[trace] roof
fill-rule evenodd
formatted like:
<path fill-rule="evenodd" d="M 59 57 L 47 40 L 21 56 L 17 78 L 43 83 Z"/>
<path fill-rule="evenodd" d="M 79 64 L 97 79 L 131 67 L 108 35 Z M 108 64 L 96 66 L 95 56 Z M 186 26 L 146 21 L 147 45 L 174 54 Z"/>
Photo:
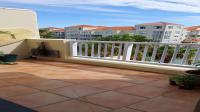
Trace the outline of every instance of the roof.
<path fill-rule="evenodd" d="M 92 28 L 105 27 L 103 26 L 98 26 L 86 25 L 78 25 L 74 26 L 70 26 L 76 28 L 81 28 L 79 27 L 84 28 Z"/>
<path fill-rule="evenodd" d="M 187 38 L 189 39 L 185 39 L 184 42 L 193 43 L 199 43 L 200 42 L 200 38 Z"/>
<path fill-rule="evenodd" d="M 64 32 L 64 28 L 51 27 L 46 27 L 48 28 L 41 28 L 44 29 L 49 29 L 47 30 L 51 31 Z"/>
<path fill-rule="evenodd" d="M 53 30 L 53 32 L 65 32 L 65 30 L 63 29 L 56 29 L 58 30 Z"/>
<path fill-rule="evenodd" d="M 180 25 L 182 24 L 171 23 L 167 22 L 163 22 L 161 21 L 159 22 L 153 22 L 149 23 L 137 24 L 140 25 L 148 25 L 152 26 L 150 25 L 154 26 L 159 25 L 157 26 L 168 25 Z"/>
<path fill-rule="evenodd" d="M 200 24 L 199 26 L 194 26 L 184 28 L 189 31 L 200 31 Z"/>
<path fill-rule="evenodd" d="M 135 30 L 135 28 L 131 26 L 118 26 L 114 27 L 105 27 L 94 29 L 97 30 L 126 30 L 130 31 L 131 30 Z"/>

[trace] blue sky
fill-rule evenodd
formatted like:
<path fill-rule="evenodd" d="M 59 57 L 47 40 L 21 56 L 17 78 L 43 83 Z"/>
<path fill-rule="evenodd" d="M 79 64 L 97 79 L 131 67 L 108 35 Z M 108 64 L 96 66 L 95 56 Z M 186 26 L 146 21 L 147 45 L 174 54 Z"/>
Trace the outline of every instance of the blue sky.
<path fill-rule="evenodd" d="M 200 25 L 200 0 L 142 0 L 0 0 L 0 7 L 22 8 L 29 9 L 36 11 L 38 15 L 38 19 L 39 27 L 46 27 L 50 26 L 59 27 L 63 27 L 71 25 L 85 24 L 94 25 L 119 26 L 133 26 L 140 23 L 149 22 L 160 21 L 173 22 L 186 25 L 187 26 L 196 25 Z"/>

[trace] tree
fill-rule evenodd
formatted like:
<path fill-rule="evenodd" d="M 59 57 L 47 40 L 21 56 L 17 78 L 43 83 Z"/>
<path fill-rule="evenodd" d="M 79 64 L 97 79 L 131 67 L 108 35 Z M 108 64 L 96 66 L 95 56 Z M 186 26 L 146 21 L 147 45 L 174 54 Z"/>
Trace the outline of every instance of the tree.
<path fill-rule="evenodd" d="M 139 35 L 130 36 L 129 34 L 124 34 L 126 35 L 116 35 L 104 37 L 98 37 L 94 40 L 103 41 L 124 41 L 139 42 L 148 42 L 152 40 L 148 39 L 147 38 L 147 37 Z"/>
<path fill-rule="evenodd" d="M 39 31 L 41 39 L 42 38 L 51 38 L 49 39 L 55 38 L 55 36 L 53 32 L 51 32 L 47 29 L 40 29 Z"/>
<path fill-rule="evenodd" d="M 8 31 L 0 31 L 0 34 L 6 34 L 10 35 L 12 39 L 16 39 L 15 35 Z"/>

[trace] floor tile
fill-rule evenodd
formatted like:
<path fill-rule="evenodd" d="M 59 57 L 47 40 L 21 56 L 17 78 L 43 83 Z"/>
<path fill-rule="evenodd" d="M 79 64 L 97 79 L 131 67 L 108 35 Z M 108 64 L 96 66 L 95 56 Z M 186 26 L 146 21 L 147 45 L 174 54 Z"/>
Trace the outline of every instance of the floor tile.
<path fill-rule="evenodd" d="M 57 89 L 49 90 L 49 92 L 55 93 L 61 95 L 72 98 L 77 98 L 93 94 L 98 93 L 106 91 L 104 90 L 95 88 L 81 85 L 73 85 L 71 86 L 65 87 Z"/>
<path fill-rule="evenodd" d="M 114 109 L 129 105 L 130 105 L 137 102 L 145 100 L 145 98 L 134 96 L 129 95 L 116 92 L 109 91 L 111 92 L 106 92 L 90 96 L 82 98 L 81 100 L 83 100 L 87 102 L 89 102 L 100 105 L 106 107 L 112 108 Z"/>
<path fill-rule="evenodd" d="M 4 81 L 0 81 L 0 87 L 12 86 L 16 85 L 16 84 Z"/>
<path fill-rule="evenodd" d="M 32 108 L 40 106 L 44 106 L 50 104 L 63 101 L 68 100 L 69 100 L 68 98 L 64 97 L 49 93 L 45 92 L 40 92 L 38 93 L 27 95 L 13 97 L 9 97 L 8 100 L 13 102 L 27 107 Z"/>
<path fill-rule="evenodd" d="M 146 78 L 138 76 L 125 76 L 124 78 L 124 82 L 125 81 L 137 84 L 143 84 L 156 81 L 159 79 L 151 78 Z"/>
<path fill-rule="evenodd" d="M 191 103 L 197 104 L 196 103 L 200 98 L 200 90 L 195 90 L 191 91 L 178 89 L 179 90 L 174 91 L 164 95 L 164 97 L 175 99 L 186 101 L 189 101 Z"/>
<path fill-rule="evenodd" d="M 1 72 L 0 75 L 0 79 L 4 79 L 2 80 L 6 79 L 15 78 L 22 77 L 27 75 L 27 73 L 17 72 L 8 72 L 11 70 L 7 69 L 9 70 L 6 70 L 6 72 Z"/>
<path fill-rule="evenodd" d="M 170 91 L 167 89 L 160 88 L 147 86 L 143 85 L 135 85 L 137 86 L 133 86 L 120 89 L 116 90 L 119 92 L 125 93 L 138 96 L 150 98 L 156 97 L 168 92 Z"/>
<path fill-rule="evenodd" d="M 183 101 L 179 100 L 166 98 L 162 97 L 158 97 L 160 98 L 157 98 L 149 100 L 139 103 L 129 106 L 131 108 L 132 108 L 144 111 L 145 112 L 193 112 L 194 108 L 194 105 L 187 101 Z"/>
<path fill-rule="evenodd" d="M 68 82 L 56 80 L 45 80 L 47 81 L 42 81 L 35 83 L 30 83 L 26 84 L 27 86 L 38 89 L 42 90 L 46 90 L 58 88 L 72 85 L 73 84 Z"/>
<path fill-rule="evenodd" d="M 36 109 L 37 110 L 40 112 L 106 112 L 110 109 L 105 108 L 95 105 L 79 101 L 75 100 L 69 100 L 71 101 L 67 101 L 59 103 L 58 103 L 51 105 L 46 106 Z"/>
<path fill-rule="evenodd" d="M 147 83 L 144 85 L 149 85 L 150 86 L 163 88 L 174 89 L 178 87 L 172 86 L 170 85 L 168 80 L 157 80 L 159 81 L 149 82 L 151 83 Z"/>
<path fill-rule="evenodd" d="M 109 90 L 111 90 L 124 87 L 131 86 L 135 85 L 136 84 L 126 82 L 111 80 L 101 80 L 103 81 L 98 81 L 90 83 L 87 83 L 86 85 L 99 88 Z"/>
<path fill-rule="evenodd" d="M 22 86 L 10 86 L 6 87 L 0 88 L 0 97 L 4 97 L 2 98 L 8 97 L 22 95 L 30 94 L 34 93 L 39 92 L 38 90 L 26 87 Z"/>
<path fill-rule="evenodd" d="M 143 112 L 141 111 L 129 108 L 120 108 L 122 109 L 117 109 L 110 112 Z"/>
<path fill-rule="evenodd" d="M 38 77 L 32 76 L 27 76 L 29 75 L 26 76 L 15 78 L 6 79 L 6 81 L 18 84 L 23 84 L 32 83 L 36 83 L 40 81 L 43 82 L 46 80 Z"/>

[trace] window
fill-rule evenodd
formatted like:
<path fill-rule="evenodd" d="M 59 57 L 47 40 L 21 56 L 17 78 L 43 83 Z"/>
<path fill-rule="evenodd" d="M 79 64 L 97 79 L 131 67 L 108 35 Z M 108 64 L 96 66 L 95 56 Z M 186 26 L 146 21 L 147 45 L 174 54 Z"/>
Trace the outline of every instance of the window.
<path fill-rule="evenodd" d="M 166 35 L 165 37 L 164 35 L 164 39 L 170 39 L 170 37 Z"/>
<path fill-rule="evenodd" d="M 147 28 L 143 26 L 141 27 L 139 28 L 141 29 L 145 29 Z"/>
<path fill-rule="evenodd" d="M 177 29 L 181 29 L 181 26 L 177 26 Z"/>
<path fill-rule="evenodd" d="M 169 29 L 173 29 L 173 26 L 168 26 Z"/>
<path fill-rule="evenodd" d="M 179 34 L 180 34 L 180 31 L 177 31 L 174 33 Z"/>
<path fill-rule="evenodd" d="M 140 32 L 140 34 L 146 34 L 146 32 Z"/>
<path fill-rule="evenodd" d="M 154 29 L 162 29 L 162 26 L 154 26 Z"/>
<path fill-rule="evenodd" d="M 165 35 L 170 36 L 172 32 L 173 31 L 167 31 L 166 30 Z"/>

